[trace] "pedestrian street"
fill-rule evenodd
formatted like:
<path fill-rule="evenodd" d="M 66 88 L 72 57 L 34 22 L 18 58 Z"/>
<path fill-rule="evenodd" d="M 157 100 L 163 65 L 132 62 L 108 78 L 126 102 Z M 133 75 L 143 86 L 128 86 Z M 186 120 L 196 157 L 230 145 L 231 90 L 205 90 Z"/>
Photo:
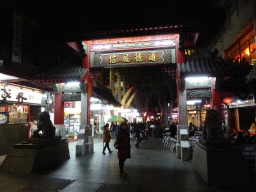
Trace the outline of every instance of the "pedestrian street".
<path fill-rule="evenodd" d="M 48 179 L 55 178 L 74 181 L 60 191 L 64 192 L 87 191 L 85 192 L 93 191 L 98 192 L 111 191 L 129 191 L 133 192 L 140 191 L 226 191 L 215 187 L 206 185 L 203 180 L 194 170 L 192 165 L 192 161 L 184 161 L 176 158 L 175 153 L 164 147 L 161 138 L 151 138 L 140 143 L 140 148 L 134 147 L 135 141 L 131 141 L 131 159 L 127 159 L 124 166 L 124 171 L 129 175 L 125 178 L 121 176 L 120 177 L 118 164 L 117 151 L 113 146 L 115 138 L 112 138 L 110 145 L 110 149 L 114 152 L 110 155 L 106 149 L 106 155 L 102 154 L 103 145 L 102 142 L 102 138 L 96 138 L 94 141 L 94 152 L 91 156 L 75 157 L 75 152 L 76 142 L 71 142 L 69 143 L 71 159 L 67 161 L 61 166 L 49 171 L 42 172 L 42 179 Z"/>

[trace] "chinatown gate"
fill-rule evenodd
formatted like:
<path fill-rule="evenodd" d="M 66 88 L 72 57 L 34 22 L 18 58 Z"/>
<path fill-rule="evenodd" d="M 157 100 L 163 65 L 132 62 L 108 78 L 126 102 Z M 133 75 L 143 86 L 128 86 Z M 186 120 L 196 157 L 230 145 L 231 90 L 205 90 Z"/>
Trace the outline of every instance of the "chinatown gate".
<path fill-rule="evenodd" d="M 150 36 L 127 37 L 121 38 L 106 39 L 86 41 L 82 42 L 83 48 L 86 54 L 82 61 L 82 68 L 87 69 L 92 75 L 85 79 L 88 89 L 88 94 L 87 99 L 90 99 L 90 92 L 93 81 L 90 80 L 100 72 L 102 68 L 110 68 L 110 87 L 114 87 L 113 76 L 111 78 L 111 69 L 116 68 L 152 66 L 161 66 L 166 69 L 169 69 L 168 73 L 176 80 L 177 88 L 178 123 L 179 123 L 177 132 L 178 136 L 178 141 L 176 153 L 177 158 L 181 158 L 181 150 L 179 130 L 182 129 L 188 129 L 187 99 L 204 99 L 207 103 L 207 107 L 219 111 L 220 120 L 222 117 L 222 100 L 226 95 L 224 94 L 230 95 L 230 91 L 224 92 L 226 90 L 218 91 L 219 87 L 223 82 L 223 77 L 236 76 L 243 76 L 249 72 L 249 68 L 243 68 L 243 66 L 230 62 L 216 56 L 198 58 L 185 60 L 186 57 L 196 41 L 196 33 L 187 33 L 186 37 L 183 33 L 178 33 L 176 34 L 170 34 Z M 195 78 L 197 82 L 187 82 L 186 77 L 204 77 L 207 76 L 207 79 L 200 83 L 199 78 Z M 88 114 L 90 110 L 87 110 L 87 118 L 90 117 Z M 87 104 L 90 104 L 89 100 L 87 100 Z M 89 124 L 89 119 L 87 119 L 87 123 Z M 89 105 L 87 105 L 87 109 L 89 109 Z M 190 35 L 190 38 L 186 38 Z M 153 81 L 157 81 L 155 78 Z"/>
<path fill-rule="evenodd" d="M 118 38 L 110 39 L 87 41 L 82 41 L 83 48 L 85 51 L 86 55 L 83 59 L 82 67 L 86 69 L 95 71 L 100 71 L 101 68 L 116 68 L 122 67 L 149 66 L 166 65 L 167 67 L 174 68 L 178 71 L 178 63 L 185 63 L 185 51 L 182 45 L 180 50 L 178 45 L 184 44 L 184 37 L 177 34 L 169 34 L 167 35 L 146 36 L 136 37 Z M 188 129 L 187 120 L 187 116 L 186 93 L 185 89 L 179 89 L 179 85 L 180 81 L 179 74 L 172 71 L 175 78 L 176 75 L 178 89 L 177 90 L 177 105 L 179 108 L 179 120 L 178 133 L 180 128 Z M 90 93 L 89 91 L 92 83 L 89 76 L 89 82 L 87 79 L 88 94 L 87 98 L 90 99 Z M 114 87 L 113 77 L 111 77 L 111 69 L 110 70 L 110 87 Z M 87 110 L 87 122 L 89 125 L 89 114 L 88 116 L 89 110 Z M 180 155 L 180 148 L 176 151 L 179 151 L 177 158 L 181 158 Z M 90 103 L 88 99 L 87 104 Z M 153 81 L 157 81 L 154 78 Z M 180 87 L 186 87 L 184 85 Z"/>
<path fill-rule="evenodd" d="M 110 76 L 111 76 L 111 69 L 116 68 L 152 66 L 157 66 L 161 65 L 167 68 L 173 68 L 177 69 L 179 63 L 185 63 L 185 51 L 183 48 L 179 48 L 181 43 L 184 43 L 184 38 L 182 35 L 182 41 L 180 34 L 168 34 L 166 35 L 145 36 L 133 37 L 129 37 L 108 39 L 85 41 L 82 42 L 83 48 L 86 54 L 86 55 L 83 59 L 82 67 L 91 71 L 92 77 L 98 76 L 97 75 L 102 68 L 110 68 Z M 187 125 L 186 102 L 186 94 L 184 98 L 182 91 L 181 93 L 178 88 L 177 97 L 178 95 L 177 104 L 180 108 L 179 120 L 179 124 Z M 179 74 L 175 71 L 171 71 L 173 76 L 177 79 L 177 85 L 179 85 Z M 112 78 L 110 77 L 110 87 L 114 85 Z M 89 83 L 93 82 L 87 80 L 88 91 L 91 84 Z"/>
<path fill-rule="evenodd" d="M 86 136 L 86 142 L 90 142 L 92 135 L 92 130 L 90 124 L 90 100 L 93 89 L 101 87 L 95 81 L 100 74 L 103 68 L 110 68 L 110 79 L 109 86 L 114 88 L 113 73 L 111 75 L 111 69 L 135 67 L 140 66 L 143 72 L 143 67 L 150 67 L 161 66 L 174 79 L 176 79 L 177 87 L 178 122 L 180 128 L 188 129 L 187 99 L 202 98 L 206 99 L 210 101 L 210 108 L 217 109 L 221 115 L 221 97 L 219 93 L 215 91 L 215 79 L 219 74 L 225 77 L 232 73 L 237 71 L 237 66 L 233 64 L 224 62 L 223 60 L 216 62 L 216 58 L 203 58 L 195 60 L 189 60 L 185 61 L 185 57 L 189 56 L 189 51 L 196 41 L 196 33 L 194 32 L 184 34 L 178 32 L 173 34 L 113 38 L 109 39 L 89 40 L 83 41 L 78 43 L 74 42 L 66 43 L 71 47 L 83 55 L 82 60 L 82 68 L 80 67 L 75 71 L 64 70 L 67 76 L 61 78 L 61 81 L 56 81 L 54 87 L 58 84 L 59 88 L 54 88 L 55 92 L 55 98 L 54 125 L 58 127 L 64 127 L 64 117 L 63 113 L 64 109 L 61 83 L 72 81 L 72 75 L 75 73 L 80 82 L 80 89 L 81 113 L 81 125 L 80 130 L 84 130 L 83 134 L 79 133 L 78 139 Z M 196 84 L 192 86 L 186 85 L 185 77 L 196 76 L 207 76 L 211 78 L 210 83 L 208 81 L 203 85 Z M 216 83 L 220 84 L 219 80 L 224 78 L 218 78 Z M 75 94 L 67 95 L 68 96 L 74 98 Z M 52 72 L 50 73 L 54 76 L 57 76 Z M 105 91 L 97 91 L 99 93 Z M 155 78 L 153 81 L 157 81 Z M 118 104 L 121 105 L 114 99 Z M 114 96 L 110 93 L 112 97 Z"/>
<path fill-rule="evenodd" d="M 86 92 L 82 92 L 81 97 L 81 125 L 78 137 L 79 140 L 76 149 L 78 156 L 93 153 L 93 146 L 92 133 L 90 123 L 90 105 L 91 91 L 93 87 L 97 86 L 94 81 L 99 74 L 102 68 L 110 68 L 110 74 L 111 76 L 111 69 L 118 68 L 144 66 L 155 66 L 160 65 L 177 69 L 177 63 L 185 63 L 185 49 L 178 49 L 178 45 L 184 42 L 179 34 L 168 34 L 166 35 L 144 36 L 107 39 L 82 41 L 82 46 L 75 42 L 67 43 L 69 46 L 81 53 L 84 52 L 82 60 L 82 69 L 88 71 L 84 76 L 80 78 L 80 82 L 87 84 Z M 186 96 L 183 92 L 179 93 L 179 88 L 177 94 L 179 98 L 177 103 L 180 108 L 179 120 L 179 124 L 187 125 L 186 102 Z M 54 124 L 61 127 L 63 126 L 63 109 L 57 109 L 59 110 L 54 112 L 54 121 L 58 119 Z M 57 94 L 55 97 L 55 106 L 63 106 L 63 101 L 58 97 L 62 96 Z M 176 76 L 178 86 L 179 84 L 179 74 L 174 71 L 172 75 Z M 111 77 L 110 77 L 110 87 L 115 85 Z M 82 51 L 81 51 L 81 47 L 83 47 Z"/>

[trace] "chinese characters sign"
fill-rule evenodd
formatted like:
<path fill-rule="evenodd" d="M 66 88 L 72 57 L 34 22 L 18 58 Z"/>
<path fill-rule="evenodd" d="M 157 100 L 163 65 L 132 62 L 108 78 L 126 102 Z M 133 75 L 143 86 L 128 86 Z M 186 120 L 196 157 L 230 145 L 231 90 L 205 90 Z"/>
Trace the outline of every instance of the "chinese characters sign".
<path fill-rule="evenodd" d="M 20 103 L 32 103 L 41 104 L 41 93 L 30 91 L 32 90 L 27 90 L 16 88 L 18 87 L 10 86 L 8 85 L 7 87 L 0 85 L 0 104 L 1 102 L 5 102 L 14 101 Z"/>
<path fill-rule="evenodd" d="M 175 49 L 163 49 L 159 50 L 155 50 L 139 51 L 121 52 L 101 53 L 92 53 L 91 58 L 92 58 L 91 63 L 91 67 L 118 67 L 133 65 L 155 64 L 160 64 L 175 63 Z"/>

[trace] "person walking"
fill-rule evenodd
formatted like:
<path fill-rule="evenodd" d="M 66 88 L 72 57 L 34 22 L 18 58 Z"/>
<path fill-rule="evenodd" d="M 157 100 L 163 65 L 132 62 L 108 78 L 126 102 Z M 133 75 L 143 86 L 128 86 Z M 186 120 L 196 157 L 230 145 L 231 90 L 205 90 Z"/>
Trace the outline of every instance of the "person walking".
<path fill-rule="evenodd" d="M 135 145 L 138 149 L 139 148 L 139 144 L 141 140 L 140 135 L 140 129 L 138 125 L 136 123 L 135 128 L 135 130 L 137 141 Z"/>
<path fill-rule="evenodd" d="M 103 152 L 102 152 L 105 156 L 106 152 L 105 154 L 105 149 L 108 148 L 109 153 L 113 153 L 112 152 L 109 147 L 109 142 L 110 144 L 111 137 L 109 129 L 109 124 L 107 124 L 104 126 L 103 139 L 103 144 L 105 141 L 105 147 L 104 145 Z"/>
<path fill-rule="evenodd" d="M 111 124 L 110 130 L 111 128 L 111 136 L 114 137 L 115 135 L 115 128 L 116 130 L 115 125 L 113 121 Z"/>
<path fill-rule="evenodd" d="M 118 150 L 118 155 L 120 171 L 120 175 L 123 176 L 127 176 L 127 172 L 126 174 L 123 169 L 125 160 L 129 158 L 131 158 L 131 154 L 130 149 L 131 149 L 130 142 L 130 137 L 129 133 L 127 129 L 127 125 L 126 123 L 122 123 L 120 127 L 120 131 L 118 133 L 116 142 L 120 145 L 120 148 Z"/>

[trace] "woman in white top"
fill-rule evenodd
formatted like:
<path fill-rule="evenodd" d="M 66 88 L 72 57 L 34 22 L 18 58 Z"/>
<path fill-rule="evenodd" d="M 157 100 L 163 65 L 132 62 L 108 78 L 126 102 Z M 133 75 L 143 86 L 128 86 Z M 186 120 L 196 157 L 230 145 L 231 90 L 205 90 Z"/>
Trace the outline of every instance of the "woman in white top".
<path fill-rule="evenodd" d="M 255 133 L 256 133 L 256 124 L 254 123 L 252 123 L 252 124 L 249 131 Z"/>
<path fill-rule="evenodd" d="M 32 125 L 30 129 L 30 137 L 34 136 L 33 135 L 33 132 L 37 130 L 37 122 L 38 121 L 34 120 Z"/>

